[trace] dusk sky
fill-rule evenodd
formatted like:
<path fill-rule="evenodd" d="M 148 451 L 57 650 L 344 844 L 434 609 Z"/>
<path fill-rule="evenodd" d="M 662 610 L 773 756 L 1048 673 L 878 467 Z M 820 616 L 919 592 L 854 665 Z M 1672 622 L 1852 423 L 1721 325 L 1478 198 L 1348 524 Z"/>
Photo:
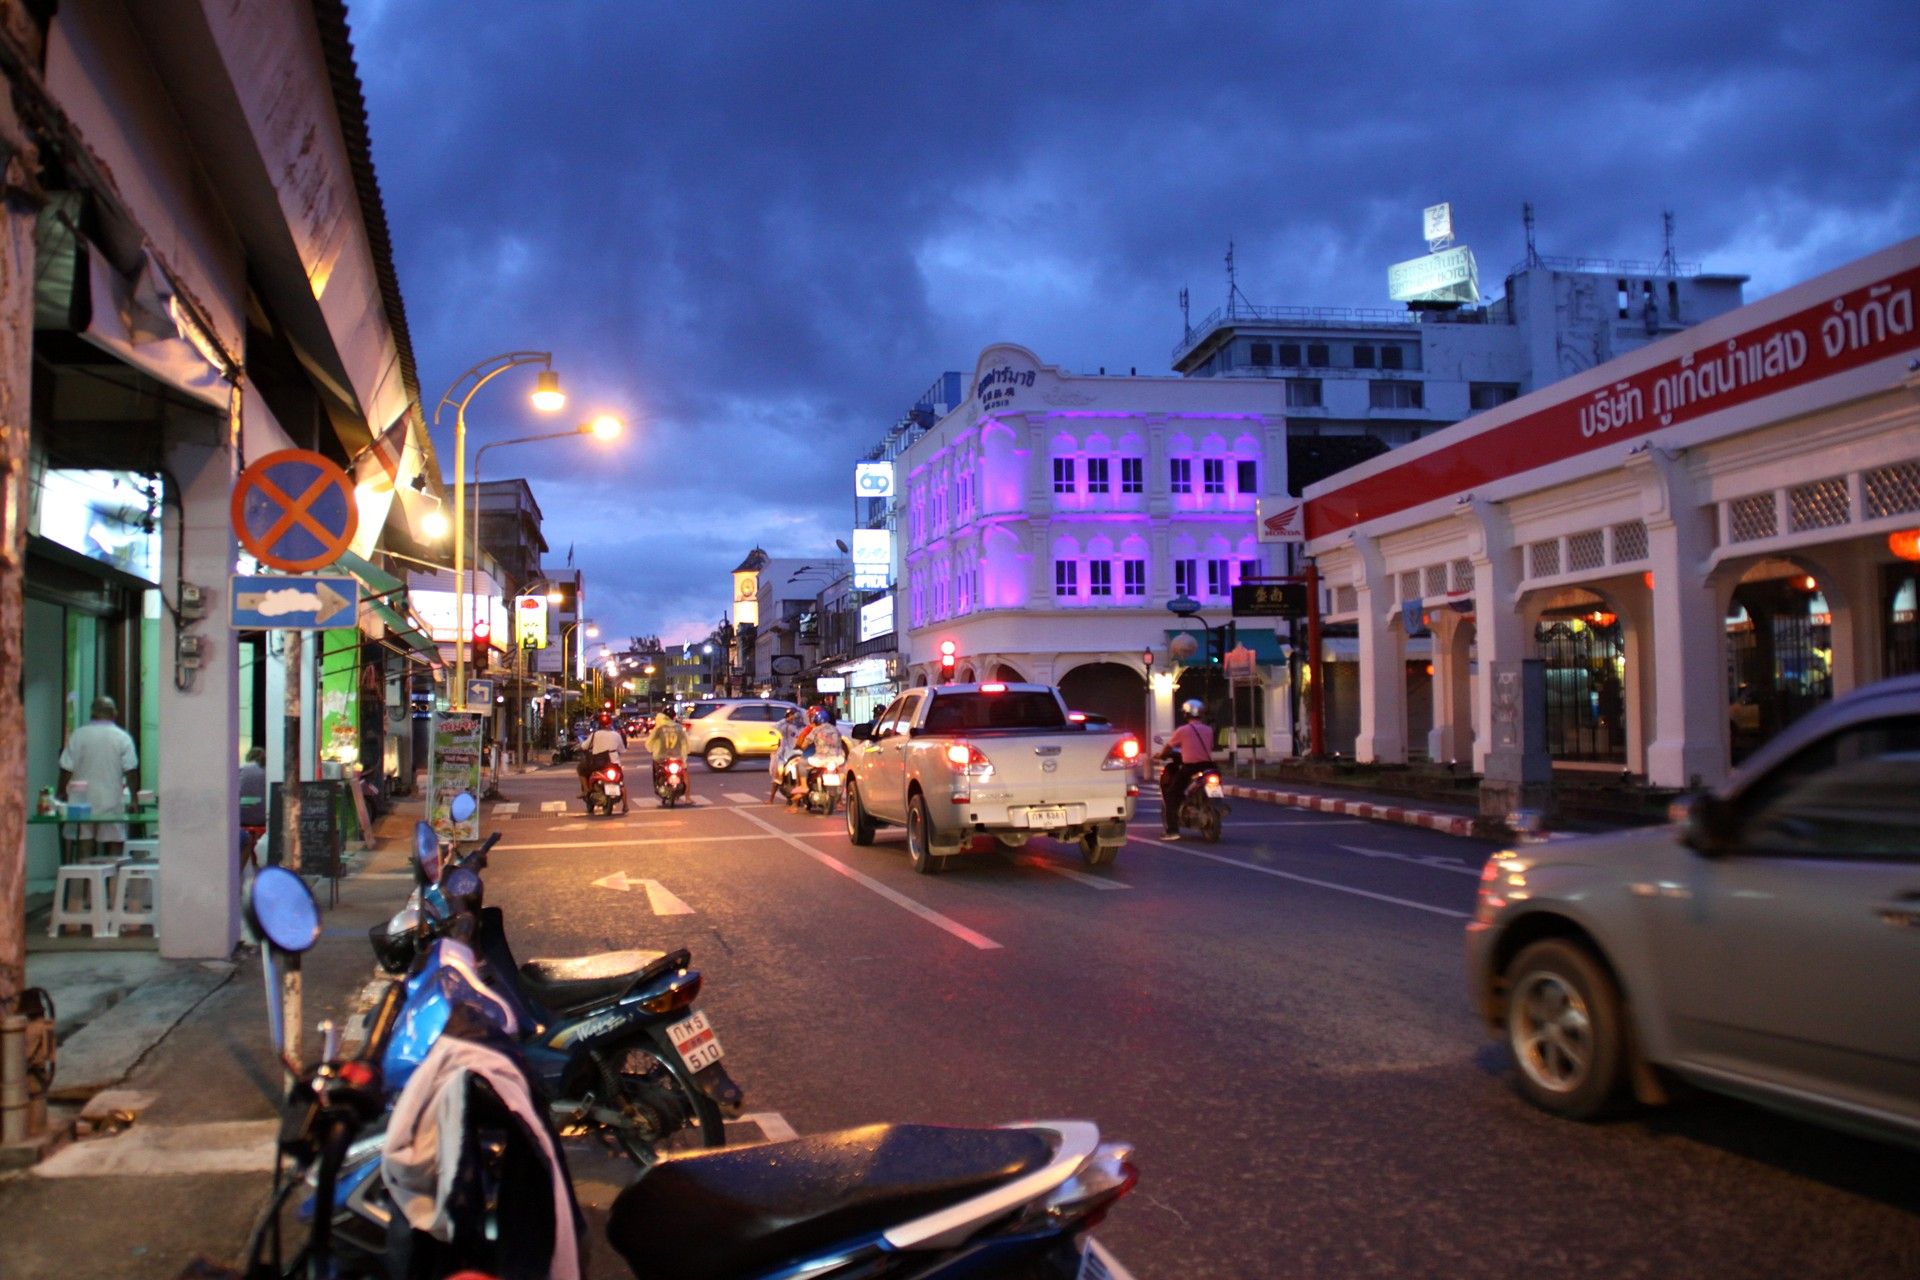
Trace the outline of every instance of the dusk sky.
<path fill-rule="evenodd" d="M 1820 6 L 1561 4 L 906 3 L 507 3 L 502 0 L 352 0 L 349 14 L 427 411 L 466 366 L 500 351 L 549 348 L 571 395 L 570 420 L 607 407 L 635 428 L 615 448 L 570 441 L 493 452 L 486 475 L 529 477 L 558 563 L 572 543 L 603 638 L 702 636 L 729 605 L 727 572 L 757 543 L 778 556 L 830 556 L 852 521 L 851 468 L 944 369 L 970 370 L 984 345 L 1011 340 L 1072 371 L 1168 373 L 1186 286 L 1196 320 L 1226 301 L 1223 255 L 1233 241 L 1241 292 L 1258 305 L 1386 307 L 1386 266 L 1421 253 L 1420 209 L 1447 200 L 1490 296 L 1523 253 L 1521 204 L 1532 200 L 1544 255 L 1659 259 L 1662 209 L 1675 212 L 1680 259 L 1751 276 L 1751 301 L 1920 231 L 1920 27 L 1910 0 Z M 490 383 L 468 413 L 474 444 L 553 425 L 524 408 L 531 371 Z M 452 475 L 450 430 L 437 440 Z"/>

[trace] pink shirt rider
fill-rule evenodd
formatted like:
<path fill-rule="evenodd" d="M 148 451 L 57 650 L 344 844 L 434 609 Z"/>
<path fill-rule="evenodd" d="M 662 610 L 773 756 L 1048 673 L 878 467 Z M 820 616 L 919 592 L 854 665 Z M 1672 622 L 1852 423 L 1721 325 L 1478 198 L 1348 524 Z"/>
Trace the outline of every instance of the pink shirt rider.
<path fill-rule="evenodd" d="M 1167 744 L 1167 752 L 1177 755 L 1181 762 L 1188 765 L 1195 765 L 1211 763 L 1214 744 L 1214 733 L 1210 726 L 1196 720 L 1179 726 L 1170 737 Z"/>

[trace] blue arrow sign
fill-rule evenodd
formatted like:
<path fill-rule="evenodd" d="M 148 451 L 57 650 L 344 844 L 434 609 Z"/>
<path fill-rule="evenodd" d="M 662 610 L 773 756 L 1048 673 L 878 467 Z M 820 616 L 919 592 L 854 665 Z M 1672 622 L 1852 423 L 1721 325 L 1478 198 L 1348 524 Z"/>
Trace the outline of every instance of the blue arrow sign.
<path fill-rule="evenodd" d="M 230 624 L 234 629 L 251 630 L 278 629 L 329 629 L 356 626 L 359 600 L 359 582 L 351 576 L 235 576 L 231 579 Z"/>

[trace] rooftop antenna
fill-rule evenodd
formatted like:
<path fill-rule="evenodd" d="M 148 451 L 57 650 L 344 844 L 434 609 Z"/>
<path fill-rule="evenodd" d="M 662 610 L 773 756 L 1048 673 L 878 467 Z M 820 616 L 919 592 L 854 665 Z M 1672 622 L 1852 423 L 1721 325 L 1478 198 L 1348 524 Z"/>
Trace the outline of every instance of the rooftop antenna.
<path fill-rule="evenodd" d="M 1232 317 L 1237 316 L 1236 301 L 1246 302 L 1251 311 L 1254 306 L 1237 287 L 1233 242 L 1230 239 L 1225 259 L 1229 292 L 1227 310 L 1227 316 Z"/>
<path fill-rule="evenodd" d="M 1674 249 L 1675 216 L 1671 210 L 1664 210 L 1662 214 L 1664 251 L 1660 263 L 1661 272 L 1669 277 L 1677 274 L 1677 262 Z"/>
<path fill-rule="evenodd" d="M 1529 201 L 1523 203 L 1523 223 L 1525 235 L 1525 264 L 1529 269 L 1541 265 L 1535 242 L 1535 216 L 1533 204 Z"/>
<path fill-rule="evenodd" d="M 1183 340 L 1191 340 L 1190 305 L 1189 290 L 1183 286 L 1179 291 L 1179 304 L 1183 318 Z"/>

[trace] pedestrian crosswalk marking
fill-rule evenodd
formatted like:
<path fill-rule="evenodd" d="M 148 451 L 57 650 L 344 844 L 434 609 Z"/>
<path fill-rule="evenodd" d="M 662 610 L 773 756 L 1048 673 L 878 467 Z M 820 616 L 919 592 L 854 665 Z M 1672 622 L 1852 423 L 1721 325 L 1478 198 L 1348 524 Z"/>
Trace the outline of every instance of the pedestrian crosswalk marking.
<path fill-rule="evenodd" d="M 564 800 L 550 800 L 541 802 L 541 813 L 565 813 L 569 807 L 568 802 Z"/>
<path fill-rule="evenodd" d="M 491 811 L 491 816 L 497 819 L 514 817 L 518 815 L 521 806 L 520 802 L 503 802 L 495 805 Z"/>
<path fill-rule="evenodd" d="M 723 792 L 723 798 L 736 804 L 747 805 L 755 805 L 766 803 L 760 796 L 739 792 Z"/>

